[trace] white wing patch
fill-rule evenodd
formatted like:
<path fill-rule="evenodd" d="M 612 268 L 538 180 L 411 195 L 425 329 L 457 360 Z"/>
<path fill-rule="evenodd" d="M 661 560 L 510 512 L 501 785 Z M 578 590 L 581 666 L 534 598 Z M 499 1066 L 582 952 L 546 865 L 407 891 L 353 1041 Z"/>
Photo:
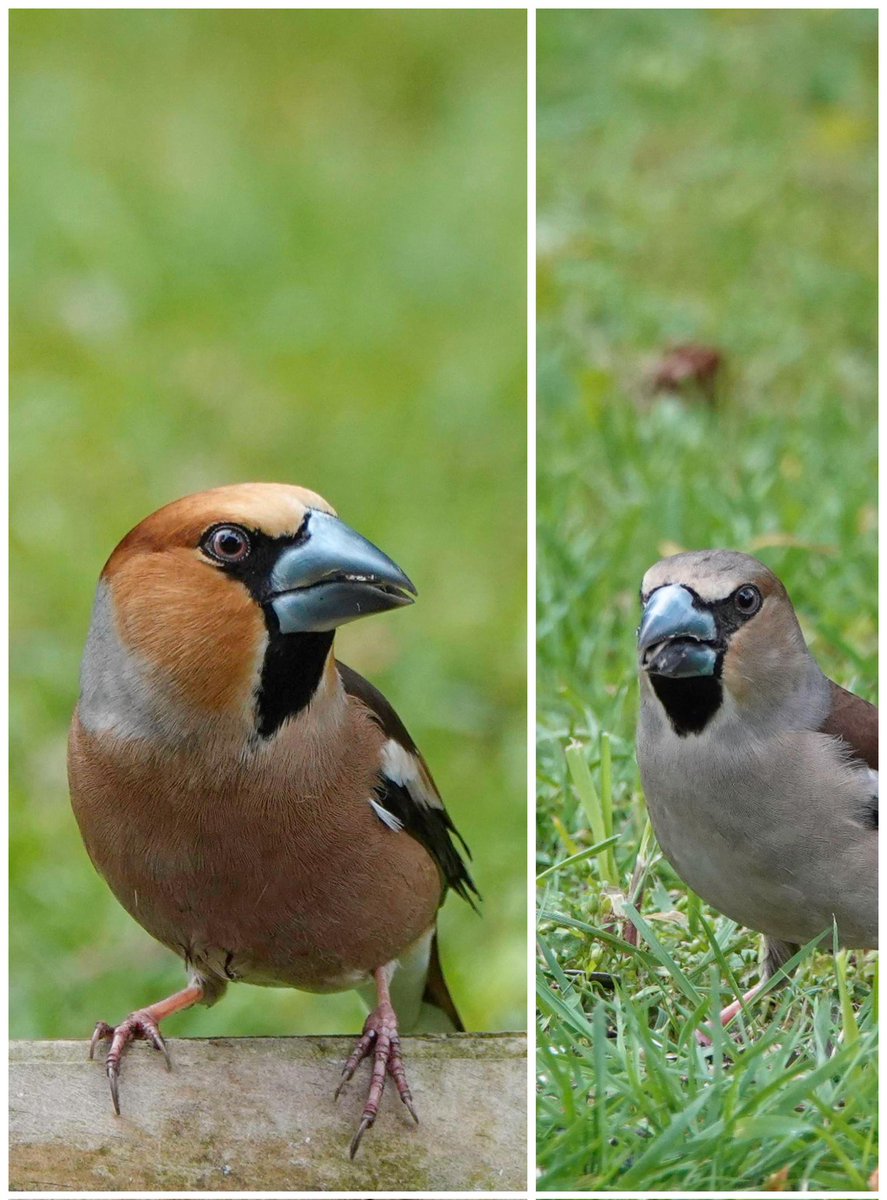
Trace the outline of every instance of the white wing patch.
<path fill-rule="evenodd" d="M 385 775 L 397 785 L 406 788 L 415 803 L 428 808 L 443 809 L 443 804 L 421 760 L 396 740 L 389 738 L 382 747 L 382 768 Z"/>
<path fill-rule="evenodd" d="M 389 828 L 395 832 L 400 832 L 403 828 L 403 824 L 398 817 L 388 811 L 374 799 L 370 798 L 369 802 L 374 811 L 381 821 Z"/>

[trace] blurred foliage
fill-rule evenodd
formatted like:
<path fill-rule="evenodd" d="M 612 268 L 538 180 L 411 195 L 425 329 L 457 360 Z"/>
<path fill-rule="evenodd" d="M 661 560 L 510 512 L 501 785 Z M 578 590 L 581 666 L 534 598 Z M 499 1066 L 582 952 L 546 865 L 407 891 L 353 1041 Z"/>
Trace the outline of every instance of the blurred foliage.
<path fill-rule="evenodd" d="M 872 11 L 541 11 L 538 21 L 538 642 L 538 861 L 542 871 L 595 842 L 569 781 L 565 748 L 576 737 L 597 773 L 602 732 L 610 736 L 619 882 L 626 887 L 645 819 L 634 749 L 638 588 L 647 566 L 676 550 L 723 546 L 756 554 L 784 578 L 815 656 L 833 678 L 875 700 L 877 641 L 877 14 Z M 569 920 L 600 922 L 608 907 L 586 859 L 545 878 L 545 907 L 564 915 L 561 928 L 544 930 L 566 976 L 604 967 L 617 973 L 626 992 L 650 1004 L 646 974 L 591 939 L 565 929 Z M 543 1188 L 611 1187 L 595 1147 L 595 1109 L 578 1090 L 574 1116 L 565 1115 L 550 1072 L 543 1089 L 549 1120 L 540 1147 L 547 1159 Z M 705 1122 L 723 1121 L 719 1162 L 695 1158 L 689 1134 L 666 1128 L 671 1176 L 632 1177 L 637 1187 L 755 1187 L 762 1183 L 728 1160 L 735 1112 L 707 1110 Z M 654 366 L 669 345 L 686 341 L 716 347 L 726 360 L 713 406 L 692 386 L 679 396 L 653 393 Z M 842 1146 L 822 1158 L 799 1142 L 791 1149 L 792 1182 L 814 1190 L 850 1187 Z M 626 1041 L 624 1071 L 614 1088 L 633 1112 L 654 1090 L 652 1057 Z M 686 888 L 661 861 L 645 902 L 663 911 L 687 909 Z M 708 968 L 681 924 L 662 930 L 683 970 L 696 979 Z M 652 1150 L 625 1113 L 610 1162 L 646 1161 Z M 758 938 L 746 931 L 729 960 L 746 987 L 755 981 Z M 692 1047 L 674 1062 L 675 1112 L 691 1103 Z M 869 1146 L 874 1113 L 864 1104 L 848 1118 L 852 1136 Z M 539 1037 L 545 1063 L 564 1051 L 559 1032 Z"/>
<path fill-rule="evenodd" d="M 783 576 L 825 667 L 873 692 L 876 600 L 876 18 L 872 12 L 718 12 L 543 12 L 539 22 L 539 421 L 540 687 L 552 698 L 565 680 L 622 683 L 633 667 L 637 589 L 645 568 L 671 549 L 724 545 L 757 553 Z M 667 344 L 694 340 L 719 347 L 727 360 L 718 403 L 712 410 L 698 395 L 652 396 L 650 365 Z"/>
<path fill-rule="evenodd" d="M 524 12 L 18 10 L 11 17 L 12 281 L 12 1034 L 19 1037 L 87 1037 L 96 1018 L 114 1019 L 181 986 L 181 966 L 123 913 L 86 859 L 66 798 L 65 741 L 96 578 L 107 555 L 125 532 L 166 500 L 213 485 L 253 479 L 298 482 L 324 494 L 347 520 L 401 563 L 421 589 L 417 607 L 346 628 L 337 641 L 339 655 L 386 690 L 424 750 L 455 820 L 474 851 L 476 879 L 485 898 L 482 920 L 452 896 L 442 914 L 441 949 L 450 984 L 469 1028 L 522 1027 L 526 990 L 525 626 L 526 20 Z M 321 997 L 245 986 L 231 988 L 222 1005 L 177 1017 L 169 1032 L 195 1035 L 351 1031 L 363 1020 L 356 996 Z"/>

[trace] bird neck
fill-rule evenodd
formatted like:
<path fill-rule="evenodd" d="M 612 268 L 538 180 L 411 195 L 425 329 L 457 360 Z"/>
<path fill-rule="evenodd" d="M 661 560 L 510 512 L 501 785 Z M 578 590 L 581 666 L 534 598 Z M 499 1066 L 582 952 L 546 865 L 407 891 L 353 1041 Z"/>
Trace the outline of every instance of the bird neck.
<path fill-rule="evenodd" d="M 763 683 L 754 683 L 733 665 L 719 674 L 676 679 L 646 674 L 642 676 L 643 704 L 661 709 L 674 733 L 680 738 L 717 731 L 718 736 L 731 736 L 741 731 L 742 736 L 769 739 L 777 729 L 818 729 L 827 714 L 830 701 L 830 684 L 809 652 L 803 647 L 803 653 L 782 654 L 782 674 L 765 675 Z M 743 685 L 741 691 L 736 685 L 738 680 Z"/>
<path fill-rule="evenodd" d="M 332 653 L 333 632 L 282 635 L 271 628 L 256 648 L 252 677 L 247 672 L 242 687 L 227 706 L 199 704 L 181 691 L 174 673 L 163 669 L 128 647 L 121 635 L 108 585 L 101 582 L 97 592 L 81 676 L 81 693 L 77 711 L 84 728 L 92 733 L 107 733 L 149 747 L 165 746 L 228 745 L 235 748 L 269 739 L 289 720 L 309 713 L 326 722 L 336 719 L 342 691 Z M 221 653 L 214 650 L 207 660 L 207 672 L 212 672 Z"/>

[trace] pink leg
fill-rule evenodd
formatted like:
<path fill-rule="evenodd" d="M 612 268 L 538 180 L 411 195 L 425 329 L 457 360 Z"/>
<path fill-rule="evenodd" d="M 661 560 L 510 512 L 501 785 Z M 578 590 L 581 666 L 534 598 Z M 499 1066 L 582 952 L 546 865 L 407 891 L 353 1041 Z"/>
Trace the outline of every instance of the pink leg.
<path fill-rule="evenodd" d="M 370 1086 L 359 1126 L 350 1146 L 350 1158 L 354 1158 L 364 1133 L 373 1125 L 377 1116 L 387 1075 L 393 1078 L 400 1097 L 413 1118 L 418 1123 L 401 1055 L 397 1018 L 390 1000 L 387 969 L 383 967 L 373 972 L 377 990 L 378 1004 L 365 1021 L 362 1035 L 344 1066 L 341 1079 L 335 1094 L 337 1098 L 364 1058 L 368 1057 L 375 1045 Z"/>
<path fill-rule="evenodd" d="M 737 999 L 723 1009 L 719 1015 L 720 1024 L 725 1027 L 734 1019 L 744 1006 L 748 1005 L 759 993 L 768 981 L 766 979 L 761 981 L 743 995 L 741 999 Z M 712 1040 L 703 1029 L 696 1029 L 695 1036 L 698 1044 L 707 1047 L 712 1045 Z"/>
<path fill-rule="evenodd" d="M 116 1114 L 120 1115 L 118 1083 L 121 1060 L 128 1045 L 137 1038 L 144 1038 L 165 1056 L 167 1069 L 171 1069 L 169 1055 L 159 1029 L 159 1021 L 198 1002 L 204 996 L 204 989 L 198 985 L 193 985 L 149 1007 L 132 1013 L 115 1028 L 102 1021 L 98 1022 L 91 1039 L 89 1057 L 93 1059 L 96 1046 L 101 1041 L 108 1039 L 111 1043 L 106 1059 L 106 1072 L 108 1077 L 112 1100 Z"/>

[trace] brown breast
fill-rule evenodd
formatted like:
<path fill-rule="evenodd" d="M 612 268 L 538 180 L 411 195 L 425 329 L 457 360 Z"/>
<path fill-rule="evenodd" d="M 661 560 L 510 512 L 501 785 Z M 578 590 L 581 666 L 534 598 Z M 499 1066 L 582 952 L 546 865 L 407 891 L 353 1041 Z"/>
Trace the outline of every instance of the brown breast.
<path fill-rule="evenodd" d="M 432 925 L 441 899 L 441 878 L 430 855 L 413 837 L 387 829 L 369 805 L 381 731 L 350 703 L 347 721 L 336 739 L 298 736 L 298 721 L 283 731 L 273 747 L 260 749 L 242 765 L 220 745 L 196 758 L 193 752 L 152 756 L 133 753 L 131 745 L 93 737 L 75 721 L 70 741 L 69 768 L 72 803 L 89 855 L 121 903 L 149 933 L 204 971 L 266 983 L 279 983 L 314 991 L 352 987 L 376 967 L 392 960 Z"/>

